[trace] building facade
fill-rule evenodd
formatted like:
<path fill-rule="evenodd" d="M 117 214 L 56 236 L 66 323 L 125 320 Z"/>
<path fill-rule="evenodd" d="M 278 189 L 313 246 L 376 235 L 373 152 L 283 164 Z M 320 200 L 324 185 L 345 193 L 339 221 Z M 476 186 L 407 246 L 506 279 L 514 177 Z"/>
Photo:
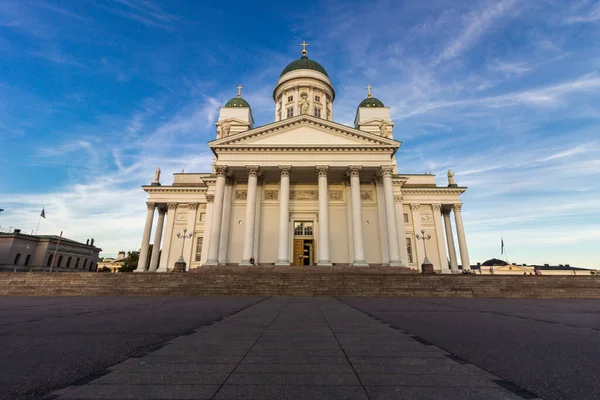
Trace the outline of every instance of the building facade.
<path fill-rule="evenodd" d="M 96 271 L 100 248 L 94 246 L 93 239 L 87 243 L 82 243 L 62 237 L 59 245 L 59 236 L 53 235 L 29 235 L 21 233 L 19 229 L 12 233 L 0 233 L 0 270 L 9 271 L 47 271 L 52 267 L 53 271 L 75 272 Z M 54 253 L 57 259 L 53 262 Z"/>
<path fill-rule="evenodd" d="M 168 272 L 181 256 L 191 269 L 206 265 L 235 264 L 318 265 L 322 266 L 341 265 L 368 266 L 385 265 L 418 269 L 427 256 L 436 271 L 444 273 L 458 272 L 458 264 L 470 265 L 461 212 L 460 196 L 466 189 L 455 184 L 452 172 L 448 172 L 448 186 L 436 186 L 434 175 L 399 173 L 395 155 L 401 144 L 396 138 L 389 108 L 373 96 L 369 85 L 367 97 L 359 104 L 353 127 L 333 122 L 335 90 L 325 69 L 318 63 L 309 59 L 303 49 L 302 57 L 284 68 L 273 90 L 274 122 L 255 128 L 251 107 L 241 96 L 241 90 L 221 108 L 216 127 L 216 138 L 208 143 L 215 156 L 211 173 L 176 173 L 172 185 L 161 185 L 159 169 L 152 184 L 142 187 L 148 194 L 146 223 L 143 234 L 138 271 L 143 271 L 150 256 L 150 271 Z M 415 236 L 422 231 L 428 240 L 418 240 Z M 453 219 L 459 246 L 454 244 Z M 152 227 L 156 218 L 156 227 L 152 237 Z M 183 241 L 184 232 L 192 236 Z M 151 239 L 154 250 L 149 254 Z"/>

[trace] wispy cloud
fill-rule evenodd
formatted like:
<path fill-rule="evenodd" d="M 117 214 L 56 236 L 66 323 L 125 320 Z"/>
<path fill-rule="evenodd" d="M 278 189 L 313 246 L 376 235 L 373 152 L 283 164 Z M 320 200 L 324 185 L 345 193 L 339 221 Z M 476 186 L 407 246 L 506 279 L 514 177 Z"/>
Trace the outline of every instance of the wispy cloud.
<path fill-rule="evenodd" d="M 595 22 L 600 21 L 600 2 L 596 2 L 595 4 L 590 5 L 587 9 L 583 11 L 579 11 L 579 13 L 570 16 L 566 18 L 565 22 L 569 24 L 580 23 L 591 23 Z M 582 2 L 581 5 L 584 6 L 586 2 Z"/>

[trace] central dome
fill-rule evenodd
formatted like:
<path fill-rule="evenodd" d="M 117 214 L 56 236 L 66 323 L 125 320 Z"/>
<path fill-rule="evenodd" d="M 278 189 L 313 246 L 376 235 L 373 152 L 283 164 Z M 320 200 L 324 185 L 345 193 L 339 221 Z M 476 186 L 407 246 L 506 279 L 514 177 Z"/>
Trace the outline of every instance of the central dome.
<path fill-rule="evenodd" d="M 295 70 L 299 70 L 303 69 L 308 70 L 313 70 L 319 72 L 323 74 L 329 78 L 328 74 L 324 68 L 318 62 L 311 60 L 304 54 L 300 59 L 294 61 L 287 65 L 283 70 L 280 75 L 280 77 L 287 73 Z"/>

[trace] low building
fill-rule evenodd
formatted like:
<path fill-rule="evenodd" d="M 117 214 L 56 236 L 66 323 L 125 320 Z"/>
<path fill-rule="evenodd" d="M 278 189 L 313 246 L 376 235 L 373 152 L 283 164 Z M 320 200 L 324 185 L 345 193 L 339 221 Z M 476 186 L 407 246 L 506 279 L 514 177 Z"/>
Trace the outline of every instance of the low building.
<path fill-rule="evenodd" d="M 54 235 L 29 235 L 23 233 L 18 229 L 11 233 L 0 233 L 0 271 L 48 271 L 52 264 L 54 254 L 56 251 L 56 261 L 53 266 L 53 271 L 80 271 L 96 271 L 98 258 L 101 249 L 95 246 L 93 238 L 87 243 L 81 243 L 67 238 Z"/>
<path fill-rule="evenodd" d="M 117 258 L 105 257 L 98 262 L 97 271 L 102 271 L 107 268 L 112 273 L 118 272 L 124 265 L 124 260 L 126 257 L 125 251 L 120 251 L 117 256 Z"/>
<path fill-rule="evenodd" d="M 504 275 L 534 275 L 536 269 L 540 271 L 542 275 L 594 275 L 598 272 L 595 270 L 569 266 L 569 264 L 563 265 L 552 266 L 548 264 L 540 265 L 532 265 L 509 263 L 499 259 L 494 258 L 472 267 L 472 270 L 477 273 L 485 274 Z"/>

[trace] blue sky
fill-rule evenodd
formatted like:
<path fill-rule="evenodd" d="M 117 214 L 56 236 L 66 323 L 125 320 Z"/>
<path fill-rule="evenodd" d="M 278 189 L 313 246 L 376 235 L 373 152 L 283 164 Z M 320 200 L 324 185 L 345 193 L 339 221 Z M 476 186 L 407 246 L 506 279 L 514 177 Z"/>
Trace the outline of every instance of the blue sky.
<path fill-rule="evenodd" d="M 435 173 L 438 184 L 446 185 L 445 171 L 451 167 L 459 184 L 471 187 L 464 196 L 463 213 L 472 262 L 499 256 L 500 236 L 504 237 L 510 261 L 600 267 L 600 4 L 597 0 L 567 1 L 361 1 L 283 2 L 278 1 L 210 2 L 131 0 L 50 1 L 4 0 L 0 2 L 0 202 L 0 229 L 16 226 L 28 232 L 35 228 L 43 204 L 47 215 L 38 232 L 83 240 L 93 236 L 106 255 L 139 247 L 145 212 L 145 194 L 139 186 L 152 180 L 156 166 L 161 166 L 165 183 L 175 171 L 209 172 L 212 155 L 205 143 L 214 138 L 218 107 L 236 94 L 236 86 L 241 82 L 258 126 L 273 122 L 272 90 L 282 68 L 300 55 L 300 43 L 306 39 L 310 56 L 326 68 L 336 89 L 335 121 L 351 125 L 358 103 L 366 97 L 365 85 L 372 84 L 374 95 L 391 107 L 396 138 L 404 143 L 398 155 L 400 173 Z"/>

